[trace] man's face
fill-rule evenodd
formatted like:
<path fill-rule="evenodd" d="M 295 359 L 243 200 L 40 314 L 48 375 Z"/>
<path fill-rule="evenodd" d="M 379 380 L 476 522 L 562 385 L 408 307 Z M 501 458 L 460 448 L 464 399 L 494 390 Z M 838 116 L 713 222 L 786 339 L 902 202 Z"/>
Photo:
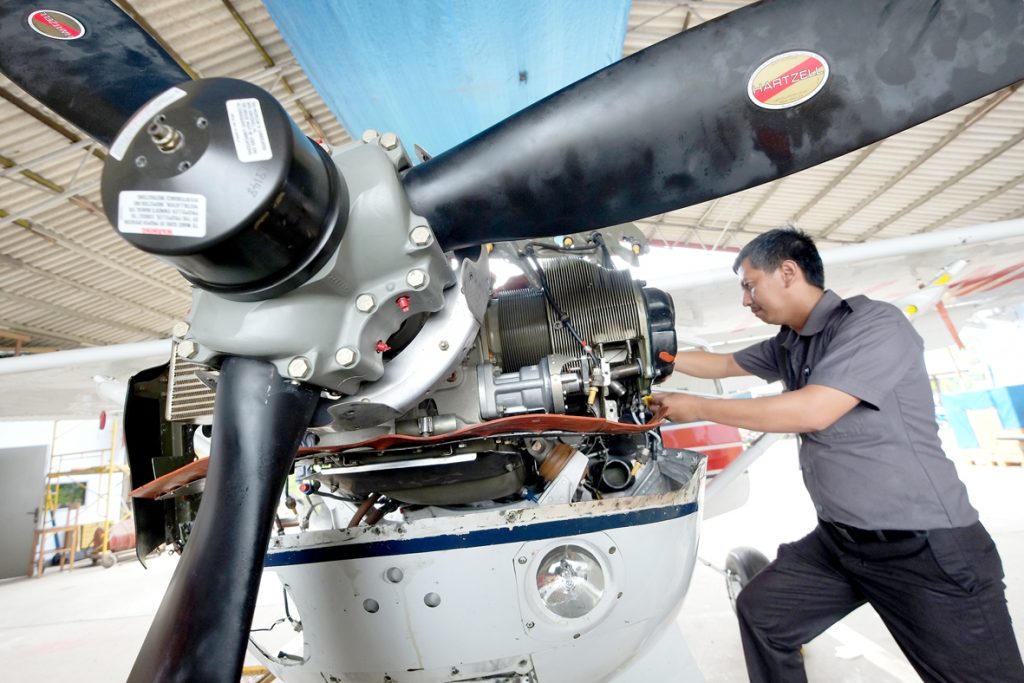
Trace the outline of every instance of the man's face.
<path fill-rule="evenodd" d="M 782 267 L 770 272 L 753 267 L 748 259 L 744 259 L 737 270 L 743 295 L 742 303 L 751 310 L 754 315 L 764 322 L 770 324 L 786 324 L 785 285 Z"/>

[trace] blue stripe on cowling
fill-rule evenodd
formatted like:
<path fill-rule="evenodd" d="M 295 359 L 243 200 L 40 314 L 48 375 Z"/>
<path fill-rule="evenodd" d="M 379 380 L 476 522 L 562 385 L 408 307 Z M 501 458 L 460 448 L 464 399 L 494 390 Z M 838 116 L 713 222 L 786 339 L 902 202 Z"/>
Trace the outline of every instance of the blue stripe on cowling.
<path fill-rule="evenodd" d="M 680 505 L 645 509 L 607 515 L 585 517 L 472 531 L 466 533 L 407 539 L 381 541 L 361 544 L 343 544 L 297 550 L 277 551 L 267 554 L 265 566 L 282 566 L 430 552 L 522 542 L 592 533 L 621 527 L 646 525 L 683 517 L 695 513 L 698 507 L 695 502 Z"/>
<path fill-rule="evenodd" d="M 420 0 L 416 2 L 383 1 L 265 0 L 267 10 L 315 88 L 355 140 L 368 128 L 398 133 L 410 153 L 415 142 L 435 156 L 540 99 L 621 58 L 631 0 Z"/>

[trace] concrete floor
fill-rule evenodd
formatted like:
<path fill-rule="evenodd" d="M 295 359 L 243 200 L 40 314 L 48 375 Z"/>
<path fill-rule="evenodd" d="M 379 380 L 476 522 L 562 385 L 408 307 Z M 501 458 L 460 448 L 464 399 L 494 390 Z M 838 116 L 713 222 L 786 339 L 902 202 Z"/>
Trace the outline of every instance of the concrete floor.
<path fill-rule="evenodd" d="M 16 579 L 0 583 L 0 680 L 25 682 L 65 680 L 81 683 L 120 681 L 126 677 L 175 565 L 175 558 L 164 556 L 151 560 L 148 572 L 135 562 L 122 562 L 110 570 L 87 566 L 70 573 L 50 569 L 42 579 Z M 794 439 L 786 439 L 778 443 L 750 469 L 752 492 L 749 504 L 738 510 L 704 522 L 700 556 L 721 567 L 729 549 L 742 545 L 754 546 L 772 558 L 779 543 L 798 538 L 814 526 L 814 513 L 800 480 Z M 842 683 L 888 683 L 919 680 L 871 608 L 860 608 L 805 648 L 809 680 Z M 679 623 L 696 660 L 708 682 L 732 683 L 747 681 L 736 626 L 721 575 L 698 563 Z M 1024 469 L 983 466 L 960 467 L 973 501 L 1000 548 L 1008 580 L 1007 596 L 1014 622 L 1024 624 L 1024 519 L 1018 499 L 1024 490 Z M 255 623 L 268 624 L 279 611 L 280 599 L 276 581 L 271 581 L 272 589 L 260 593 Z M 1018 628 L 1018 640 L 1023 645 L 1024 628 Z"/>

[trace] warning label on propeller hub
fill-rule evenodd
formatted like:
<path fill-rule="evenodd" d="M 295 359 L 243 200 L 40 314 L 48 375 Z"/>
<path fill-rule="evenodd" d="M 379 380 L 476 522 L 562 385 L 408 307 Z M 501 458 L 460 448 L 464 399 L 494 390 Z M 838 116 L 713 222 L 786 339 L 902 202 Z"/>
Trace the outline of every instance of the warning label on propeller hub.
<path fill-rule="evenodd" d="M 120 191 L 118 205 L 118 230 L 123 233 L 201 238 L 206 235 L 206 197 L 199 194 L 170 192 L 130 191 Z"/>
<path fill-rule="evenodd" d="M 226 104 L 230 126 L 238 159 L 243 163 L 268 160 L 273 156 L 259 100 L 255 98 L 228 100 Z"/>
<path fill-rule="evenodd" d="M 85 27 L 80 21 L 65 12 L 44 9 L 33 11 L 28 18 L 28 24 L 36 32 L 47 37 L 60 40 L 74 40 L 85 36 Z"/>
<path fill-rule="evenodd" d="M 824 87 L 829 75 L 829 67 L 824 58 L 815 53 L 807 51 L 792 51 L 775 56 L 761 64 L 754 72 L 748 83 L 747 92 L 752 102 L 759 107 L 767 109 L 783 109 L 796 106 L 811 99 Z"/>

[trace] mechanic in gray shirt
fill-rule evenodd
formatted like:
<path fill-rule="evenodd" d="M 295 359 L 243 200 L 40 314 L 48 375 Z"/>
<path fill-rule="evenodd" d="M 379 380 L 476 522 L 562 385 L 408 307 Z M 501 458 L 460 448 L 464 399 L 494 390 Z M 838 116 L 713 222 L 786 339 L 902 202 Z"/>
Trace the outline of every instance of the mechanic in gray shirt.
<path fill-rule="evenodd" d="M 736 605 L 750 681 L 806 681 L 801 647 L 865 601 L 874 607 L 918 673 L 927 681 L 1024 682 L 1024 669 L 1006 605 L 1001 561 L 991 538 L 980 522 L 952 463 L 942 452 L 920 337 L 897 307 L 860 296 L 845 300 L 824 287 L 823 265 L 813 241 L 803 232 L 789 228 L 761 234 L 740 251 L 733 268 L 740 276 L 744 304 L 763 322 L 782 326 L 777 336 L 733 354 L 687 352 L 676 355 L 676 371 L 707 379 L 754 374 L 768 381 L 782 380 L 786 390 L 782 395 L 752 399 L 710 399 L 682 394 L 655 394 L 651 404 L 677 423 L 705 420 L 758 431 L 798 433 L 800 466 L 819 519 L 817 528 L 801 540 L 780 546 L 777 557 L 741 591 Z"/>

